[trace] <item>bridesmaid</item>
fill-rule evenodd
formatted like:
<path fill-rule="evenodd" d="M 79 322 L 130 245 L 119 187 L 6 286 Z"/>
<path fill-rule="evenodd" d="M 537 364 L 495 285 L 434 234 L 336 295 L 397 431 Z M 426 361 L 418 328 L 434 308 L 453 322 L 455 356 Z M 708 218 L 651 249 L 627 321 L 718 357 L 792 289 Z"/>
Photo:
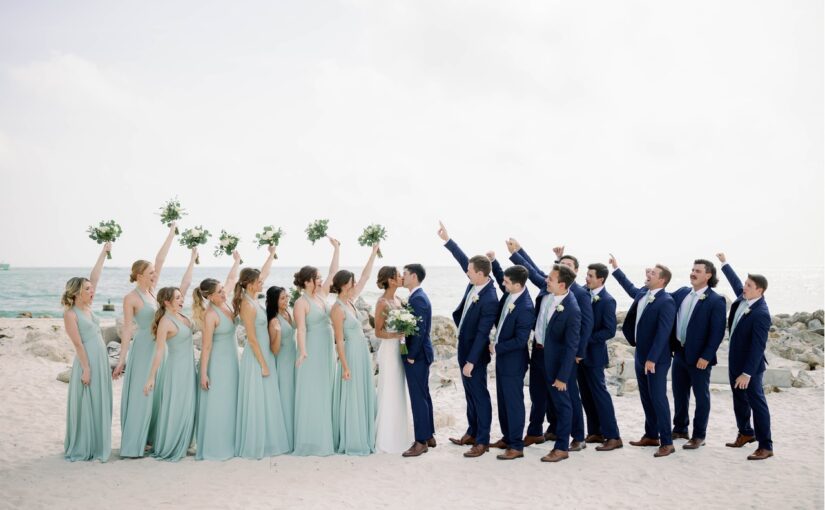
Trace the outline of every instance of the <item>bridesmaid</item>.
<path fill-rule="evenodd" d="M 235 286 L 233 301 L 234 315 L 240 317 L 246 331 L 247 341 L 240 364 L 235 444 L 235 455 L 244 458 L 257 459 L 289 452 L 289 446 L 279 388 L 275 358 L 271 350 L 266 313 L 256 299 L 270 271 L 276 248 L 270 245 L 266 261 L 261 270 L 247 268 L 241 271 L 239 281 Z"/>
<path fill-rule="evenodd" d="M 161 307 L 156 313 L 152 325 L 152 331 L 155 336 L 155 351 L 150 372 L 144 388 L 144 394 L 148 396 L 154 389 L 157 375 L 157 388 L 156 392 L 160 393 L 160 405 L 157 417 L 152 456 L 161 460 L 178 461 L 186 455 L 193 438 L 197 398 L 197 384 L 194 358 L 193 329 L 194 325 L 190 319 L 182 314 L 184 295 L 179 288 L 165 287 L 158 292 L 158 301 Z M 164 370 L 158 376 L 158 369 L 166 357 Z"/>
<path fill-rule="evenodd" d="M 356 285 L 353 272 L 346 270 L 338 271 L 334 276 L 331 291 L 339 295 L 330 313 L 334 333 L 335 343 L 339 361 L 334 382 L 333 404 L 334 442 L 337 453 L 351 455 L 368 455 L 375 452 L 376 393 L 373 378 L 373 367 L 368 341 L 365 336 L 353 302 L 360 294 L 370 276 L 378 249 L 376 243 Z"/>
<path fill-rule="evenodd" d="M 122 431 L 120 457 L 141 457 L 145 454 L 147 443 L 151 444 L 153 424 L 159 407 L 159 391 L 151 399 L 143 394 L 143 385 L 150 370 L 154 349 L 154 344 L 151 326 L 157 307 L 154 291 L 160 276 L 167 255 L 174 239 L 176 224 L 172 223 L 166 238 L 155 259 L 154 266 L 150 261 L 140 260 L 134 262 L 131 269 L 130 282 L 136 283 L 136 288 L 125 296 L 123 302 L 124 319 L 120 337 L 122 342 L 119 362 L 112 375 L 116 379 L 125 372 L 122 390 L 120 415 Z M 189 287 L 194 259 L 191 258 L 189 267 L 181 283 L 181 289 Z"/>
<path fill-rule="evenodd" d="M 293 454 L 300 456 L 325 456 L 334 454 L 332 403 L 333 377 L 333 334 L 326 302 L 333 275 L 338 271 L 340 242 L 329 237 L 334 251 L 327 278 L 322 282 L 316 267 L 305 266 L 295 274 L 294 285 L 303 291 L 302 297 L 295 302 L 294 309 L 298 355 L 296 362 L 294 444 Z"/>
<path fill-rule="evenodd" d="M 272 286 L 266 292 L 266 311 L 269 328 L 270 348 L 276 357 L 276 368 L 278 377 L 281 400 L 290 453 L 294 445 L 294 409 L 295 387 L 295 366 L 297 351 L 294 321 L 289 311 L 288 295 L 284 287 Z"/>
<path fill-rule="evenodd" d="M 97 459 L 104 463 L 109 459 L 111 450 L 112 396 L 112 382 L 107 350 L 102 338 L 98 319 L 91 310 L 96 287 L 100 277 L 107 252 L 111 250 L 111 243 L 105 243 L 89 278 L 75 277 L 68 280 L 61 302 L 64 307 L 64 323 L 66 331 L 76 350 L 68 391 L 66 433 L 64 443 L 64 458 L 70 461 Z"/>
<path fill-rule="evenodd" d="M 233 254 L 234 262 L 223 286 L 218 280 L 210 278 L 203 280 L 193 292 L 193 320 L 202 331 L 202 347 L 200 359 L 200 387 L 198 398 L 196 441 L 197 447 L 196 460 L 226 460 L 235 456 L 235 429 L 239 368 L 236 338 L 236 321 L 227 301 L 225 288 L 233 288 L 238 279 L 240 255 L 236 250 Z"/>

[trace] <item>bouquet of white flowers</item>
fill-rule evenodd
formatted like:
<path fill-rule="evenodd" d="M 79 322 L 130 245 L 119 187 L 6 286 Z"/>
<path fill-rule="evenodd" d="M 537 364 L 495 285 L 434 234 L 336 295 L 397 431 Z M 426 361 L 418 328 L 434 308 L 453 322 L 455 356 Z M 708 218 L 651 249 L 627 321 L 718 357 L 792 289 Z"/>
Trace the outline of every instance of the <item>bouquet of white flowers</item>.
<path fill-rule="evenodd" d="M 197 247 L 197 246 L 206 244 L 211 234 L 201 226 L 199 226 L 186 230 L 181 234 L 180 244 L 190 249 Z M 196 264 L 199 264 L 199 255 L 196 259 Z"/>
<path fill-rule="evenodd" d="M 90 238 L 100 244 L 108 242 L 115 242 L 122 233 L 122 229 L 119 224 L 113 220 L 105 221 L 101 221 L 97 227 L 91 225 L 87 230 Z M 107 252 L 107 258 L 111 260 L 111 252 Z"/>
<path fill-rule="evenodd" d="M 329 219 L 322 219 L 321 220 L 317 220 L 308 226 L 305 231 L 308 235 L 308 239 L 314 245 L 316 241 L 326 236 L 327 234 Z"/>
<path fill-rule="evenodd" d="M 263 231 L 255 236 L 258 242 L 258 247 L 267 246 L 278 246 L 280 239 L 284 234 L 281 228 L 276 229 L 271 225 L 263 227 Z M 273 258 L 277 259 L 277 254 L 275 254 Z"/>
<path fill-rule="evenodd" d="M 224 230 L 222 230 L 219 239 L 219 245 L 215 246 L 214 256 L 218 257 L 223 254 L 232 255 L 240 241 L 239 237 L 228 233 Z M 240 262 L 242 265 L 243 261 L 241 258 Z"/>
<path fill-rule="evenodd" d="M 170 200 L 160 208 L 160 214 L 162 223 L 169 226 L 175 221 L 179 220 L 186 215 L 185 209 L 183 209 L 177 197 Z M 178 229 L 176 226 L 175 234 L 180 234 Z"/>
<path fill-rule="evenodd" d="M 373 224 L 366 227 L 361 235 L 358 239 L 359 246 L 369 246 L 371 247 L 386 239 L 387 235 L 385 227 L 377 224 Z M 381 259 L 383 256 L 379 248 L 377 254 Z"/>
<path fill-rule="evenodd" d="M 405 306 L 401 308 L 390 310 L 387 315 L 387 328 L 399 333 L 409 336 L 417 334 L 419 329 L 418 324 L 422 319 L 413 314 L 412 307 Z M 400 351 L 403 356 L 409 353 L 405 342 L 405 338 L 400 338 Z"/>

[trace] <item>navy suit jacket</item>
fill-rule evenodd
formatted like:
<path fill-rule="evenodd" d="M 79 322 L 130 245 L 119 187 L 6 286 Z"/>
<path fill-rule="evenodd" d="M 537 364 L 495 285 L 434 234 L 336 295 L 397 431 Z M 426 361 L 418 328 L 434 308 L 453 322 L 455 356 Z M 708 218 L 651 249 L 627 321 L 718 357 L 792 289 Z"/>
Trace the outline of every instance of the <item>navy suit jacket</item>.
<path fill-rule="evenodd" d="M 569 289 L 574 295 L 582 315 L 580 337 L 580 343 L 577 349 L 576 357 L 582 358 L 586 358 L 587 344 L 591 336 L 593 328 L 593 313 L 591 303 L 591 297 L 588 291 L 578 284 L 574 282 Z M 523 265 L 528 268 L 530 275 L 530 279 L 535 285 L 545 289 L 545 295 L 547 286 L 546 282 L 547 274 L 541 271 L 539 267 L 535 264 L 523 248 L 511 255 L 511 259 L 514 263 Z M 537 300 L 536 310 L 539 310 L 540 300 Z"/>
<path fill-rule="evenodd" d="M 695 365 L 699 358 L 709 361 L 710 365 L 717 365 L 716 352 L 724 336 L 725 326 L 726 303 L 724 298 L 709 287 L 705 293 L 705 299 L 696 300 L 693 312 L 688 323 L 684 348 L 685 361 L 690 365 Z M 671 294 L 676 305 L 677 315 L 684 300 L 690 295 L 692 287 L 682 287 Z M 671 337 L 672 350 L 676 350 L 680 343 L 677 337 L 678 320 L 676 319 Z"/>
<path fill-rule="evenodd" d="M 424 360 L 428 363 L 432 363 L 434 358 L 432 345 L 430 337 L 432 318 L 432 307 L 427 295 L 423 290 L 419 288 L 409 298 L 408 304 L 412 308 L 413 314 L 421 319 L 418 325 L 418 332 L 414 335 L 405 337 L 408 354 L 401 357 L 417 361 Z"/>
<path fill-rule="evenodd" d="M 468 294 L 472 291 L 473 285 L 469 283 L 461 300 L 452 315 L 456 326 L 462 325 L 458 332 L 458 350 L 457 354 L 459 365 L 463 366 L 466 361 L 475 365 L 479 363 L 486 364 L 490 362 L 489 344 L 490 340 L 490 333 L 498 318 L 498 299 L 494 284 L 491 279 L 487 284 L 478 294 L 478 300 L 470 304 L 462 324 L 461 317 Z M 469 259 L 451 238 L 445 245 L 465 272 L 468 267 Z"/>
<path fill-rule="evenodd" d="M 615 336 L 617 324 L 616 311 L 616 301 L 607 291 L 604 286 L 598 295 L 599 299 L 592 303 L 593 314 L 594 318 L 593 329 L 591 336 L 587 343 L 587 352 L 582 364 L 592 367 L 604 367 L 609 363 L 608 352 L 606 342 Z"/>
<path fill-rule="evenodd" d="M 570 292 L 560 304 L 564 307 L 563 311 L 554 311 L 548 323 L 545 334 L 544 351 L 544 359 L 547 379 L 551 384 L 557 379 L 568 383 L 572 377 L 576 377 L 574 372 L 575 360 L 580 338 L 582 314 L 574 295 Z"/>
<path fill-rule="evenodd" d="M 523 377 L 527 370 L 529 361 L 528 344 L 531 331 L 535 323 L 535 311 L 529 292 L 525 289 L 521 295 L 513 302 L 514 308 L 505 318 L 498 336 L 498 341 L 495 346 L 495 351 L 497 359 L 496 364 L 497 369 L 503 375 L 516 375 Z M 492 264 L 495 279 L 504 294 L 499 302 L 498 313 L 500 317 L 509 294 L 503 284 L 503 272 L 499 262 L 494 260 Z"/>
<path fill-rule="evenodd" d="M 636 321 L 639 301 L 648 293 L 646 288 L 637 288 L 631 283 L 620 269 L 616 269 L 613 273 L 614 277 L 634 301 L 626 316 L 622 329 L 623 333 L 629 344 L 636 347 L 635 358 L 637 363 L 644 363 L 650 361 L 657 363 L 669 363 L 671 355 L 669 342 L 673 329 L 676 316 L 676 308 L 675 303 L 671 295 L 663 289 L 656 293 L 654 302 L 646 304 L 637 328 Z"/>
<path fill-rule="evenodd" d="M 767 362 L 764 355 L 771 323 L 771 316 L 765 300 L 763 296 L 753 304 L 748 312 L 742 315 L 735 329 L 731 333 L 729 351 L 729 373 L 736 377 L 744 373 L 752 376 L 762 372 L 766 369 Z M 732 304 L 728 321 L 728 328 L 732 327 L 733 320 L 739 306 L 744 306 L 747 302 L 742 295 L 743 287 L 741 281 L 728 263 L 721 267 L 732 288 L 739 298 Z"/>

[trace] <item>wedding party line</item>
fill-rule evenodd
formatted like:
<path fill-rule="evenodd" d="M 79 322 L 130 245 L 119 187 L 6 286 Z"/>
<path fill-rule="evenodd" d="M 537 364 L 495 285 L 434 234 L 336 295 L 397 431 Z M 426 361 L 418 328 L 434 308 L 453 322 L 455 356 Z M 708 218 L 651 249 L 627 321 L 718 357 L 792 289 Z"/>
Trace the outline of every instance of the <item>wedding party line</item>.
<path fill-rule="evenodd" d="M 416 457 L 437 446 L 428 371 L 434 359 L 431 339 L 432 307 L 423 287 L 427 270 L 419 263 L 381 267 L 374 282 L 383 293 L 375 305 L 375 336 L 381 340 L 377 355 L 378 377 L 354 302 L 370 281 L 386 230 L 371 224 L 358 241 L 372 250 L 360 275 L 339 268 L 340 242 L 327 234 L 327 220 L 316 221 L 305 230 L 311 243 L 326 238 L 334 250 L 326 276 L 308 265 L 295 272 L 292 290 L 277 285 L 266 289 L 264 305 L 258 299 L 275 259 L 280 230 L 270 226 L 255 237 L 268 250 L 261 269 L 243 268 L 236 237 L 223 232 L 217 250 L 232 255 L 233 265 L 223 281 L 206 278 L 192 289 L 192 318 L 181 313 L 192 283 L 192 270 L 209 235 L 201 226 L 183 232 L 180 243 L 191 249 L 190 262 L 178 287 L 158 287 L 164 262 L 178 232 L 180 205 L 172 201 L 163 209 L 162 220 L 170 229 L 154 261 L 138 260 L 132 264 L 130 279 L 136 287 L 124 297 L 121 357 L 112 372 L 98 321 L 91 307 L 104 265 L 121 230 L 113 220 L 89 229 L 90 237 L 104 245 L 89 277 L 71 277 L 62 296 L 65 329 L 77 352 L 68 388 L 65 457 L 69 460 L 108 460 L 111 455 L 112 379 L 122 378 L 120 456 L 180 460 L 194 447 L 197 460 L 255 459 L 284 454 L 304 456 L 361 455 L 384 452 Z M 684 439 L 683 450 L 696 450 L 704 446 L 710 413 L 710 375 L 727 329 L 730 340 L 728 367 L 738 434 L 727 446 L 735 448 L 758 442 L 750 461 L 773 456 L 769 412 L 762 386 L 770 316 L 764 295 L 769 283 L 763 275 L 749 273 L 744 283 L 719 252 L 721 269 L 737 296 L 728 314 L 724 297 L 713 291 L 718 281 L 716 264 L 707 259 L 696 259 L 690 271 L 690 285 L 669 293 L 672 270 L 659 263 L 646 270 L 644 285 L 634 286 L 611 254 L 609 262 L 586 265 L 586 288 L 578 284 L 579 259 L 555 247 L 556 263 L 542 271 L 515 238 L 506 240 L 511 266 L 504 268 L 493 252 L 468 257 L 440 223 L 436 233 L 469 281 L 453 315 L 458 337 L 457 360 L 466 401 L 467 432 L 449 440 L 469 458 L 483 456 L 491 447 L 501 449 L 500 460 L 524 458 L 524 448 L 553 441 L 553 448 L 540 460 L 556 463 L 594 443 L 600 453 L 625 447 L 603 371 L 608 361 L 606 342 L 617 335 L 616 302 L 603 285 L 612 276 L 634 301 L 620 329 L 635 351 L 635 369 L 645 421 L 643 436 L 631 446 L 655 447 L 654 458 L 675 454 L 674 439 Z M 490 438 L 493 410 L 487 382 L 488 366 L 494 358 L 500 439 Z M 245 329 L 246 343 L 239 360 L 236 337 L 239 325 Z M 193 331 L 202 331 L 202 348 L 196 364 Z M 667 371 L 671 372 L 674 415 L 667 395 Z M 524 380 L 528 373 L 529 411 L 524 406 Z M 402 287 L 410 291 L 406 303 L 395 294 Z M 528 280 L 539 289 L 534 301 L 527 287 Z M 692 422 L 688 412 L 691 394 L 696 402 Z M 337 295 L 331 307 L 327 301 L 329 294 Z"/>

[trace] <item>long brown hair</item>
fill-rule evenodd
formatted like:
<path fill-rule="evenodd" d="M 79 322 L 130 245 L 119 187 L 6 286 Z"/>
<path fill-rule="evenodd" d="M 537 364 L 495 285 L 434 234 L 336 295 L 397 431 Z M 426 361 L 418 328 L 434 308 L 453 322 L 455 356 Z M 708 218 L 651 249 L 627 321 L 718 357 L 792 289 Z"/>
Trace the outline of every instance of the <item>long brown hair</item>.
<path fill-rule="evenodd" d="M 244 292 L 247 286 L 256 282 L 260 276 L 260 270 L 253 268 L 244 268 L 240 273 L 238 282 L 236 284 L 234 290 L 232 303 L 233 307 L 233 313 L 235 317 L 239 316 Z"/>
<path fill-rule="evenodd" d="M 194 289 L 193 294 L 193 319 L 202 329 L 206 310 L 205 302 L 218 288 L 220 284 L 218 280 L 211 278 L 202 280 L 199 286 Z"/>
<path fill-rule="evenodd" d="M 61 297 L 61 303 L 67 310 L 71 308 L 76 304 L 77 296 L 79 295 L 88 279 L 84 277 L 73 277 L 68 280 L 65 287 L 65 290 Z"/>
<path fill-rule="evenodd" d="M 157 329 L 160 321 L 166 312 L 165 306 L 167 302 L 171 302 L 174 298 L 175 292 L 180 290 L 176 287 L 164 287 L 159 290 L 157 296 L 158 308 L 155 313 L 151 328 L 153 337 L 156 337 L 157 333 Z"/>

